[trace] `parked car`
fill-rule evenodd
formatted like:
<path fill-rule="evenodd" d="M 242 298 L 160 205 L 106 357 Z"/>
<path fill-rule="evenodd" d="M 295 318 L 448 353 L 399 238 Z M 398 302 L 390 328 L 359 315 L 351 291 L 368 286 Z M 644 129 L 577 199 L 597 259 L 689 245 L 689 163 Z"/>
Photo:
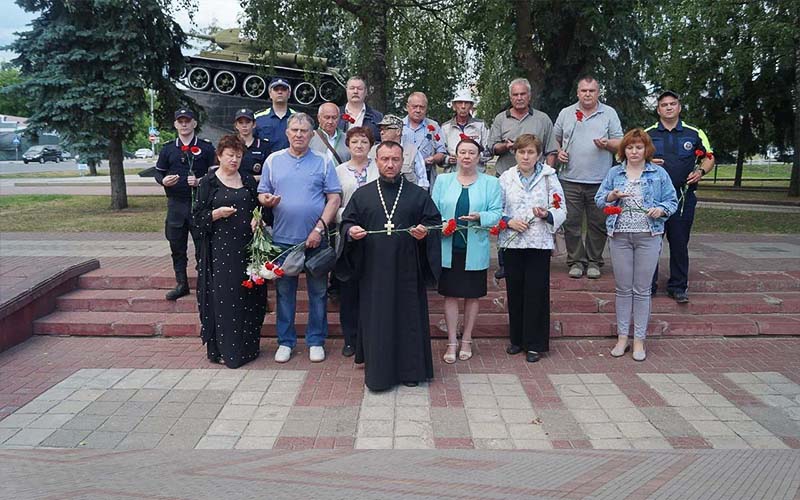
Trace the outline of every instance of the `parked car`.
<path fill-rule="evenodd" d="M 61 153 L 61 160 L 68 160 L 72 159 L 72 155 L 69 151 L 63 150 Z"/>
<path fill-rule="evenodd" d="M 154 154 L 153 154 L 152 150 L 143 148 L 142 149 L 138 149 L 134 154 L 137 159 L 146 159 L 153 158 Z"/>
<path fill-rule="evenodd" d="M 54 146 L 39 145 L 30 147 L 22 156 L 24 164 L 31 162 L 35 162 L 44 163 L 48 161 L 58 162 L 61 161 L 61 150 Z"/>
<path fill-rule="evenodd" d="M 131 159 L 135 158 L 135 154 L 134 153 L 127 150 L 123 150 L 123 157 L 126 159 Z"/>

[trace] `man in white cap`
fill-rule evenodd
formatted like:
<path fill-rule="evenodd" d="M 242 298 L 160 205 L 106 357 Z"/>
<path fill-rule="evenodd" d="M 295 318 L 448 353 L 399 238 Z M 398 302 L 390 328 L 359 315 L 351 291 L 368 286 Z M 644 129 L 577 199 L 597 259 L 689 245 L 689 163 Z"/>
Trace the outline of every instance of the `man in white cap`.
<path fill-rule="evenodd" d="M 473 117 L 472 113 L 475 102 L 471 95 L 469 90 L 460 90 L 450 103 L 456 115 L 450 120 L 442 124 L 443 141 L 447 150 L 444 163 L 444 172 L 454 171 L 456 166 L 456 147 L 461 140 L 468 138 L 473 140 L 480 144 L 489 156 L 482 156 L 478 167 L 481 172 L 485 172 L 485 162 L 492 157 L 487 144 L 489 132 L 484 121 Z"/>
<path fill-rule="evenodd" d="M 266 141 L 270 144 L 273 152 L 288 148 L 289 144 L 286 133 L 286 127 L 289 116 L 296 112 L 287 106 L 291 92 L 291 85 L 284 79 L 279 77 L 273 79 L 270 83 L 268 89 L 270 98 L 272 102 L 272 106 L 255 113 L 256 131 L 256 137 Z"/>

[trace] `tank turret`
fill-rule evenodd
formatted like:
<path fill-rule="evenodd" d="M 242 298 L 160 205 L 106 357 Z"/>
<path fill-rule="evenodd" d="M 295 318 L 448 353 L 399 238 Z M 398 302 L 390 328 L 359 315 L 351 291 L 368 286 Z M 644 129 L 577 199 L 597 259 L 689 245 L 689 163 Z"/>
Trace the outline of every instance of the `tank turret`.
<path fill-rule="evenodd" d="M 268 100 L 267 87 L 270 80 L 278 76 L 286 80 L 293 86 L 290 101 L 306 107 L 316 107 L 325 102 L 342 102 L 344 95 L 344 81 L 335 68 L 328 67 L 326 58 L 283 52 L 260 52 L 250 39 L 242 37 L 239 29 L 225 29 L 210 35 L 191 33 L 191 37 L 211 41 L 222 50 L 204 50 L 197 54 L 186 58 L 187 67 L 181 79 L 191 90 Z"/>

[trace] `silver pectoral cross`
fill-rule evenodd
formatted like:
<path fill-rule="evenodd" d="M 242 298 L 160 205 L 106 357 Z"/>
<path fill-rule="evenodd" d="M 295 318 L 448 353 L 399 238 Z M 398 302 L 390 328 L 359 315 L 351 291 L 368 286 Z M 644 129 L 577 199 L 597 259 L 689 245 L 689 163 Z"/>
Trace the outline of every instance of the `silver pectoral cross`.
<path fill-rule="evenodd" d="M 395 226 L 391 221 L 387 221 L 387 223 L 383 226 L 385 227 L 387 231 L 387 235 L 391 235 L 392 234 L 392 230 Z"/>

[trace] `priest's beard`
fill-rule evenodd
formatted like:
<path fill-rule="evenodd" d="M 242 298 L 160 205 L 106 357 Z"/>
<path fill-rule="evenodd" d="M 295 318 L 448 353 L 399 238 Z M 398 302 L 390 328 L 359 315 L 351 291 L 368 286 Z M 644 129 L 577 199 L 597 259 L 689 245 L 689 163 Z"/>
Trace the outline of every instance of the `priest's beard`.
<path fill-rule="evenodd" d="M 400 175 L 402 175 L 398 173 L 395 177 L 390 178 L 383 175 L 379 175 L 380 180 L 388 184 L 395 184 L 399 182 L 400 180 Z"/>

